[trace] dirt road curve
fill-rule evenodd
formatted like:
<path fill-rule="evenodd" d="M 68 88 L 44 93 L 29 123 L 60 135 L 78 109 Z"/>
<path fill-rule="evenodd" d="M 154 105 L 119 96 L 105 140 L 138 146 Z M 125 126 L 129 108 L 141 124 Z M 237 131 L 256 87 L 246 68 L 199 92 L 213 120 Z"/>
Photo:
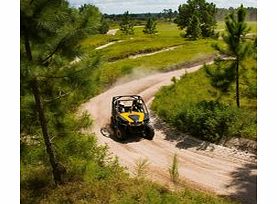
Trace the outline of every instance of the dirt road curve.
<path fill-rule="evenodd" d="M 238 199 L 243 203 L 256 203 L 256 156 L 249 153 L 242 152 L 232 149 L 206 143 L 187 136 L 180 137 L 180 133 L 172 130 L 156 118 L 152 119 L 156 134 L 153 141 L 136 138 L 123 144 L 117 142 L 110 138 L 104 136 L 100 133 L 100 129 L 106 126 L 109 122 L 111 110 L 111 102 L 112 96 L 128 94 L 140 94 L 149 105 L 155 94 L 161 86 L 170 84 L 173 76 L 177 78 L 186 73 L 196 71 L 202 66 L 195 66 L 190 68 L 164 73 L 157 73 L 116 86 L 97 96 L 89 101 L 83 106 L 93 117 L 95 121 L 92 131 L 96 133 L 99 143 L 108 145 L 111 152 L 118 156 L 120 163 L 128 168 L 131 173 L 134 171 L 136 161 L 147 158 L 150 163 L 149 170 L 149 178 L 159 182 L 165 185 L 171 185 L 168 170 L 173 158 L 174 153 L 177 153 L 179 162 L 179 170 L 180 178 L 195 185 L 221 195 L 227 195 Z"/>

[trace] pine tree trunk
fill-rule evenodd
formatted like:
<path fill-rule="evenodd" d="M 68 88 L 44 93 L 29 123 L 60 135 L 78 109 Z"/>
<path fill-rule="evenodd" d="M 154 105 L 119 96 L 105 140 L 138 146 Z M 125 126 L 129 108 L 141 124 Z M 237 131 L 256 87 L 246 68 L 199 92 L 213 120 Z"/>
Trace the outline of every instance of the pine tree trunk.
<path fill-rule="evenodd" d="M 24 44 L 27 57 L 29 61 L 32 61 L 32 55 L 30 45 L 29 39 L 29 35 L 27 30 L 25 27 L 24 32 Z"/>
<path fill-rule="evenodd" d="M 43 104 L 42 104 L 37 80 L 36 79 L 32 81 L 32 89 L 35 100 L 37 110 L 42 131 L 44 140 L 46 146 L 46 150 L 49 156 L 50 163 L 51 163 L 54 180 L 56 184 L 61 184 L 62 182 L 62 174 L 63 172 L 61 170 L 60 165 L 56 160 L 53 150 L 48 131 L 47 123 L 45 118 Z"/>
<path fill-rule="evenodd" d="M 240 108 L 240 100 L 239 85 L 239 60 L 237 56 L 236 65 L 236 103 L 238 108 Z"/>

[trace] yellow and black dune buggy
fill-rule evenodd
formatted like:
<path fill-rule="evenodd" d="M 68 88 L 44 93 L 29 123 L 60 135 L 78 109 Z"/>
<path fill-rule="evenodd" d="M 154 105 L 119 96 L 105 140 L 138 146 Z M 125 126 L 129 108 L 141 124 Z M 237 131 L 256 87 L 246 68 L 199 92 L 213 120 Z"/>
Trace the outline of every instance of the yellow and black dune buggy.
<path fill-rule="evenodd" d="M 112 98 L 112 107 L 111 126 L 114 131 L 115 135 L 118 140 L 122 141 L 133 135 L 140 136 L 149 140 L 152 140 L 154 136 L 154 128 L 148 123 L 150 122 L 149 113 L 145 104 L 141 96 L 135 95 L 126 95 L 124 96 L 116 96 Z"/>

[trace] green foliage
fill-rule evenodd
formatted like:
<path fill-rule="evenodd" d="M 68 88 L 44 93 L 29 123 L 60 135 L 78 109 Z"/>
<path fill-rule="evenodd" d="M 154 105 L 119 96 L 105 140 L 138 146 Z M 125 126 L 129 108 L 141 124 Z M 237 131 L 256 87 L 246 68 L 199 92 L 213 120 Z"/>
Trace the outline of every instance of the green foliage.
<path fill-rule="evenodd" d="M 110 172 L 108 177 L 93 179 L 92 182 L 69 182 L 54 188 L 49 187 L 32 192 L 33 198 L 29 197 L 30 191 L 23 190 L 20 194 L 24 194 L 24 197 L 21 197 L 21 203 L 28 203 L 33 202 L 38 203 L 106 203 L 125 204 L 133 203 L 137 204 L 142 203 L 155 203 L 159 204 L 166 203 L 174 203 L 178 204 L 187 203 L 204 203 L 208 204 L 212 203 L 217 204 L 232 203 L 231 201 L 218 197 L 214 195 L 194 190 L 188 187 L 184 187 L 180 192 L 172 192 L 164 187 L 146 180 L 141 180 L 128 178 L 126 175 L 121 174 L 116 170 Z M 95 167 L 91 167 L 91 171 L 95 171 Z"/>
<path fill-rule="evenodd" d="M 68 2 L 63 0 L 53 1 L 37 0 L 39 1 L 28 1 L 22 0 L 21 5 L 20 16 L 22 24 L 20 29 L 21 49 L 21 65 L 20 69 L 21 81 L 21 113 L 23 114 L 21 122 L 21 147 L 25 147 L 21 152 L 25 165 L 27 161 L 34 163 L 42 163 L 46 166 L 50 162 L 55 183 L 59 184 L 63 182 L 62 176 L 66 173 L 66 168 L 64 168 L 68 161 L 62 156 L 58 141 L 63 137 L 63 141 L 71 138 L 72 134 L 80 135 L 79 131 L 91 124 L 85 114 L 79 122 L 72 112 L 80 102 L 85 99 L 91 86 L 91 82 L 90 78 L 93 70 L 97 65 L 100 59 L 94 54 L 88 53 L 82 56 L 82 62 L 76 63 L 75 59 L 82 54 L 79 45 L 80 40 L 88 33 L 95 29 L 92 25 L 98 26 L 96 17 L 92 21 L 88 18 L 100 14 L 97 8 L 92 6 L 88 6 L 79 11 L 74 8 L 70 8 Z M 45 152 L 43 141 L 46 148 L 48 159 L 45 159 L 46 155 L 37 149 L 42 148 Z M 36 157 L 29 159 L 33 152 Z"/>
<path fill-rule="evenodd" d="M 230 87 L 235 80 L 235 68 L 233 63 L 223 62 L 215 60 L 215 66 L 204 66 L 204 68 L 207 74 L 211 81 L 211 85 L 224 93 L 228 92 L 230 89 Z"/>
<path fill-rule="evenodd" d="M 153 18 L 150 18 L 148 19 L 143 31 L 145 34 L 153 34 L 157 33 L 156 26 L 157 23 L 156 22 Z"/>
<path fill-rule="evenodd" d="M 193 136 L 198 137 L 201 139 L 212 142 L 219 142 L 223 137 L 227 138 L 235 134 L 229 131 L 233 124 L 238 118 L 239 111 L 234 108 L 221 104 L 216 101 L 202 101 L 198 103 L 189 107 L 183 108 L 183 110 L 176 115 L 174 125 L 183 131 L 188 132 Z"/>
<path fill-rule="evenodd" d="M 99 29 L 98 29 L 100 34 L 106 34 L 109 30 L 109 25 L 107 21 L 108 20 L 104 20 L 106 19 L 102 17 L 101 22 Z"/>
<path fill-rule="evenodd" d="M 180 5 L 178 9 L 179 13 L 176 19 L 175 18 L 175 23 L 182 29 L 188 28 L 187 29 L 186 36 L 188 36 L 192 38 L 198 38 L 202 35 L 204 37 L 210 37 L 214 35 L 214 31 L 216 24 L 215 16 L 216 12 L 216 8 L 215 4 L 211 3 L 208 3 L 204 0 L 188 0 L 186 5 L 184 4 Z M 199 24 L 196 28 L 193 28 L 194 25 L 193 22 Z M 200 35 L 199 33 L 199 26 L 201 30 L 201 31 Z"/>
<path fill-rule="evenodd" d="M 106 31 L 104 30 L 109 28 L 107 28 L 107 24 L 104 20 L 99 10 L 96 6 L 89 4 L 83 4 L 79 9 L 80 14 L 84 21 L 85 32 L 90 35 L 95 34 L 99 33 L 98 32 L 102 33 Z"/>
<path fill-rule="evenodd" d="M 195 40 L 201 37 L 201 31 L 199 18 L 195 15 L 193 15 L 189 22 L 188 26 L 187 27 L 186 34 L 185 36 L 194 40 Z"/>
<path fill-rule="evenodd" d="M 135 169 L 137 178 L 139 179 L 143 179 L 143 177 L 147 176 L 147 173 L 149 165 L 149 161 L 146 159 L 138 159 L 140 160 L 136 161 L 136 167 Z"/>
<path fill-rule="evenodd" d="M 228 46 L 224 47 L 221 47 L 217 45 L 215 45 L 215 49 L 217 49 L 222 54 L 224 54 L 228 56 L 235 57 L 240 56 L 241 59 L 245 59 L 248 56 L 250 47 L 249 43 L 246 42 L 245 36 L 250 30 L 245 20 L 246 18 L 246 12 L 245 8 L 241 5 L 237 10 L 232 12 L 231 14 L 226 17 L 225 22 L 225 28 L 227 32 L 226 34 L 223 34 L 223 40 L 226 44 Z"/>
<path fill-rule="evenodd" d="M 241 73 L 240 72 L 240 68 L 243 62 L 251 53 L 251 49 L 256 52 L 253 45 L 246 41 L 245 37 L 247 33 L 248 33 L 250 29 L 245 21 L 246 17 L 246 12 L 245 7 L 244 9 L 242 5 L 237 9 L 236 14 L 234 11 L 226 17 L 225 22 L 227 32 L 223 35 L 223 40 L 226 46 L 219 46 L 219 44 L 215 44 L 214 47 L 221 55 L 228 57 L 227 60 L 231 63 L 225 63 L 223 59 L 222 62 L 218 61 L 217 68 L 216 72 L 212 72 L 206 69 L 209 77 L 211 78 L 212 83 L 215 87 L 221 89 L 225 93 L 232 82 L 236 82 L 236 99 L 237 107 L 240 107 L 240 83 L 239 81 Z M 224 72 L 219 70 L 225 67 Z"/>
<path fill-rule="evenodd" d="M 148 164 L 146 160 L 140 160 L 139 165 L 139 173 L 140 177 L 130 178 L 123 168 L 118 165 L 118 161 L 108 155 L 106 147 L 98 146 L 94 137 L 90 135 L 79 135 L 81 134 L 65 138 L 65 140 L 55 141 L 61 154 L 59 157 L 63 157 L 66 166 L 69 171 L 66 176 L 65 180 L 65 184 L 57 186 L 52 185 L 51 171 L 44 162 L 34 165 L 23 162 L 21 164 L 21 192 L 21 203 L 77 203 L 81 201 L 85 203 L 172 203 L 196 202 L 196 200 L 202 200 L 202 203 L 208 203 L 212 201 L 215 203 L 229 203 L 229 202 L 215 196 L 197 191 L 186 187 L 180 192 L 172 192 L 165 188 L 143 178 Z"/>
<path fill-rule="evenodd" d="M 117 160 L 109 156 L 105 146 L 98 146 L 93 135 L 87 135 L 79 133 L 75 133 L 62 139 L 58 138 L 54 138 L 55 149 L 57 150 L 57 156 L 59 160 L 66 168 L 67 172 L 63 179 L 66 183 L 60 186 L 60 189 L 70 189 L 70 185 L 77 187 L 79 192 L 80 185 L 84 186 L 88 185 L 92 187 L 96 183 L 97 188 L 104 193 L 107 185 L 114 177 L 118 179 L 127 179 L 127 175 L 119 165 Z M 60 194 L 56 197 L 55 195 L 51 195 L 51 191 L 55 191 L 58 189 L 52 184 L 51 172 L 46 161 L 39 160 L 32 164 L 28 161 L 25 152 L 21 158 L 21 202 L 26 203 L 32 202 L 37 203 L 42 200 L 46 196 L 48 197 L 47 201 L 52 203 L 57 200 L 61 201 L 64 199 L 72 199 L 79 194 L 73 191 L 71 196 Z M 25 149 L 26 153 L 31 154 L 30 150 L 35 147 L 30 146 Z M 85 199 L 85 195 L 83 195 L 83 199 Z M 102 182 L 104 179 L 104 185 Z M 112 181 L 110 185 L 113 185 Z M 33 153 L 30 157 L 34 155 Z"/>
<path fill-rule="evenodd" d="M 178 182 L 179 178 L 179 165 L 177 157 L 177 155 L 175 152 L 173 159 L 172 164 L 168 170 L 169 170 L 169 173 L 172 181 L 175 185 Z"/>
<path fill-rule="evenodd" d="M 120 29 L 123 34 L 128 35 L 133 35 L 134 33 L 134 25 L 131 19 L 128 11 L 126 11 L 123 16 L 122 19 L 121 23 L 120 24 Z"/>
<path fill-rule="evenodd" d="M 174 17 L 175 16 L 176 16 L 177 11 L 174 11 L 173 13 L 172 9 L 163 9 L 162 15 L 162 17 L 163 15 L 166 20 L 167 18 L 170 23 Z"/>
<path fill-rule="evenodd" d="M 179 80 L 172 85 L 167 87 L 163 87 L 156 95 L 151 108 L 163 119 L 180 130 L 188 133 L 194 136 L 208 141 L 217 142 L 222 138 L 237 137 L 244 137 L 256 140 L 256 126 L 257 122 L 256 103 L 256 98 L 252 97 L 249 97 L 249 85 L 255 86 L 256 82 L 256 75 L 255 70 L 250 69 L 246 69 L 246 73 L 247 77 L 241 79 L 241 83 L 245 85 L 241 86 L 242 89 L 242 105 L 240 109 L 236 108 L 233 98 L 233 95 L 229 94 L 220 95 L 222 94 L 210 84 L 210 80 L 207 76 L 205 70 L 200 70 L 197 72 L 185 75 Z M 248 66 L 252 67 L 255 63 L 253 59 L 247 61 Z M 231 93 L 235 87 L 233 84 L 229 88 Z"/>

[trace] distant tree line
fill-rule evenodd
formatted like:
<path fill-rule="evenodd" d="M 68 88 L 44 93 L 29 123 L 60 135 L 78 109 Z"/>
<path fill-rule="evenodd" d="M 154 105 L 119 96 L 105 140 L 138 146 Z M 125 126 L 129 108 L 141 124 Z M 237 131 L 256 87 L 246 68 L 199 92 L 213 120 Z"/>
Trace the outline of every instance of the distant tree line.
<path fill-rule="evenodd" d="M 131 19 L 130 15 L 128 11 L 126 11 L 122 17 L 120 23 L 119 22 L 120 28 L 120 30 L 123 34 L 128 35 L 133 35 L 134 33 L 134 21 L 132 20 Z M 157 33 L 156 26 L 157 23 L 155 19 L 150 17 L 148 17 L 147 21 L 143 30 L 144 33 L 147 34 L 153 34 Z"/>
<path fill-rule="evenodd" d="M 228 8 L 218 8 L 216 14 L 216 20 L 219 21 L 224 21 L 225 17 L 226 16 L 230 14 L 235 11 L 235 8 L 231 7 L 230 8 L 226 9 Z M 246 19 L 244 20 L 249 21 L 257 21 L 257 8 L 250 7 L 246 7 L 248 8 L 245 8 L 245 10 L 247 13 Z"/>
<path fill-rule="evenodd" d="M 168 19 L 172 20 L 176 18 L 178 14 L 178 11 L 176 10 L 173 11 L 172 9 L 164 9 L 164 10 L 158 13 L 143 13 L 129 14 L 131 19 L 133 20 L 142 21 L 147 21 L 148 18 L 154 18 L 158 20 L 161 20 Z M 236 9 L 232 7 L 228 8 L 216 8 L 216 12 L 215 16 L 217 21 L 224 21 L 225 16 L 229 14 Z M 257 19 L 257 8 L 249 7 L 247 8 L 245 8 L 248 14 L 246 18 L 246 21 L 256 21 Z M 120 21 L 122 18 L 124 14 L 104 14 L 105 19 L 109 19 L 111 21 Z"/>

